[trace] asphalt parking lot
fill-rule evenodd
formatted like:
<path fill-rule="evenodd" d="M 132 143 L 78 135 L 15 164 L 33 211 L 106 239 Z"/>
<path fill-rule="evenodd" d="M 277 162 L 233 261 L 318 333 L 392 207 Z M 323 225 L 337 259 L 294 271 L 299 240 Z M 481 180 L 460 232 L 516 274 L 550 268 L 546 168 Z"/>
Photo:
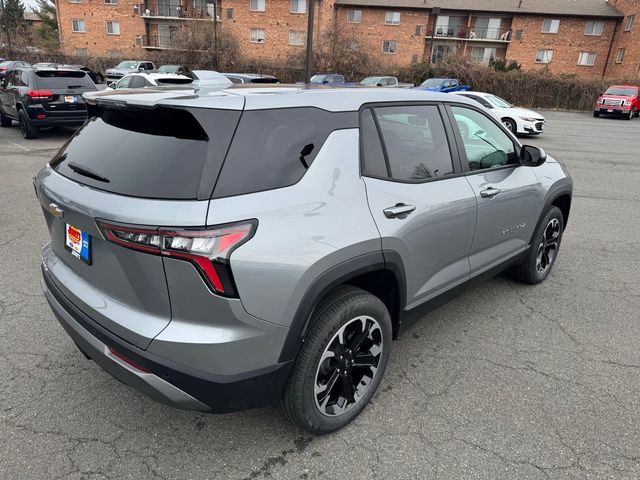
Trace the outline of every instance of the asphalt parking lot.
<path fill-rule="evenodd" d="M 30 179 L 68 137 L 71 131 L 48 132 L 32 142 L 21 139 L 18 128 L 0 129 L 0 479 L 315 479 L 640 479 L 640 248 L 640 120 L 593 119 L 590 113 L 546 112 L 547 132 L 539 138 L 523 140 L 542 147 L 565 162 L 575 179 L 573 208 L 557 264 L 548 280 L 537 287 L 520 285 L 503 275 L 472 289 L 426 317 L 394 345 L 390 365 L 375 398 L 361 416 L 340 432 L 316 438 L 290 425 L 276 407 L 218 416 L 180 411 L 157 404 L 118 382 L 80 354 L 48 308 L 40 289 L 39 254 L 48 234 Z"/>

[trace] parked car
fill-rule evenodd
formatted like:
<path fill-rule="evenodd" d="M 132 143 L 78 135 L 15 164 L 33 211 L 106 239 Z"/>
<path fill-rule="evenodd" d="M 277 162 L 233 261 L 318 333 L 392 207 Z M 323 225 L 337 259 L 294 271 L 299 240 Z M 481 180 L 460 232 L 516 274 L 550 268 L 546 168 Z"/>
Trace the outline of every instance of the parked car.
<path fill-rule="evenodd" d="M 564 166 L 538 148 L 519 144 L 493 115 L 467 98 L 400 89 L 317 89 L 264 87 L 220 90 L 215 95 L 173 91 L 157 92 L 152 97 L 125 92 L 100 92 L 90 100 L 91 119 L 33 179 L 52 240 L 42 250 L 42 287 L 52 310 L 76 345 L 88 356 L 121 381 L 169 405 L 211 412 L 224 412 L 281 402 L 287 415 L 300 426 L 316 434 L 336 430 L 354 419 L 372 398 L 385 371 L 394 339 L 443 299 L 463 289 L 467 283 L 509 267 L 516 278 L 531 285 L 544 281 L 555 263 L 570 210 L 573 183 Z M 473 135 L 463 135 L 453 118 L 466 119 L 477 126 Z M 86 369 L 73 375 L 91 375 Z"/>
<path fill-rule="evenodd" d="M 120 62 L 115 68 L 106 69 L 105 74 L 107 83 L 117 81 L 126 75 L 135 72 L 145 71 L 149 72 L 155 70 L 155 66 L 153 62 L 149 61 L 129 60 Z"/>
<path fill-rule="evenodd" d="M 88 66 L 73 64 L 75 65 L 63 65 L 64 68 L 72 68 L 84 71 L 92 80 L 96 84 L 105 84 L 105 76 L 102 74 L 89 68 Z"/>
<path fill-rule="evenodd" d="M 410 83 L 400 83 L 396 77 L 390 76 L 373 76 L 371 77 L 367 77 L 360 82 L 363 86 L 372 86 L 398 88 L 411 88 L 415 86 Z"/>
<path fill-rule="evenodd" d="M 193 79 L 187 76 L 174 74 L 162 73 L 133 73 L 123 77 L 118 81 L 110 84 L 107 88 L 114 89 L 126 89 L 152 87 L 170 85 L 187 85 L 192 83 Z"/>
<path fill-rule="evenodd" d="M 313 75 L 310 79 L 310 84 L 335 85 L 346 85 L 346 80 L 344 76 L 340 74 L 333 74 L 319 74 Z"/>
<path fill-rule="evenodd" d="M 31 65 L 32 67 L 38 69 L 53 68 L 57 68 L 61 65 L 56 63 L 43 62 L 39 62 Z"/>
<path fill-rule="evenodd" d="M 492 111 L 513 134 L 523 134 L 536 135 L 542 133 L 545 127 L 545 120 L 544 116 L 534 111 L 514 106 L 505 100 L 493 94 L 473 91 L 474 92 L 453 92 L 457 95 L 460 95 L 475 101 Z"/>
<path fill-rule="evenodd" d="M 243 84 L 247 83 L 258 84 L 274 84 L 279 83 L 279 79 L 271 75 L 251 74 L 225 73 L 223 73 L 232 83 L 237 84 Z"/>
<path fill-rule="evenodd" d="M 608 88 L 598 99 L 594 108 L 594 117 L 598 117 L 601 115 L 613 115 L 622 116 L 628 120 L 635 116 L 640 116 L 640 86 L 634 85 L 613 85 Z"/>
<path fill-rule="evenodd" d="M 0 80 L 4 79 L 7 73 L 14 68 L 30 67 L 30 63 L 19 61 L 12 61 L 6 60 L 0 63 Z"/>
<path fill-rule="evenodd" d="M 85 72 L 72 69 L 50 68 L 36 69 L 29 67 L 20 67 L 10 70 L 0 86 L 0 123 L 2 127 L 10 127 L 13 119 L 18 121 L 23 138 L 30 139 L 36 138 L 41 128 L 56 126 L 80 126 L 87 120 L 87 110 L 82 94 L 96 89 L 95 85 Z"/>
<path fill-rule="evenodd" d="M 461 85 L 457 79 L 451 78 L 429 78 L 420 84 L 416 89 L 424 90 L 432 92 L 437 92 L 448 93 L 458 91 L 468 91 L 472 88 L 468 85 Z"/>
<path fill-rule="evenodd" d="M 190 72 L 190 68 L 186 65 L 161 65 L 156 72 L 161 73 L 169 73 L 174 74 L 185 75 L 189 76 Z"/>

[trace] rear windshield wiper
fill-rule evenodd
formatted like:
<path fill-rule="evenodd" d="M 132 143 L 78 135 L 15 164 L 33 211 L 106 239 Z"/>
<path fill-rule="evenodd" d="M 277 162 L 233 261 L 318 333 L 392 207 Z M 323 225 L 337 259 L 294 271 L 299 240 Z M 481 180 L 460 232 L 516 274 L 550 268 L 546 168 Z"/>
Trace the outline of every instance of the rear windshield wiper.
<path fill-rule="evenodd" d="M 109 179 L 85 167 L 80 166 L 73 162 L 68 163 L 68 167 L 76 173 L 93 179 L 102 182 L 109 183 L 110 181 Z"/>

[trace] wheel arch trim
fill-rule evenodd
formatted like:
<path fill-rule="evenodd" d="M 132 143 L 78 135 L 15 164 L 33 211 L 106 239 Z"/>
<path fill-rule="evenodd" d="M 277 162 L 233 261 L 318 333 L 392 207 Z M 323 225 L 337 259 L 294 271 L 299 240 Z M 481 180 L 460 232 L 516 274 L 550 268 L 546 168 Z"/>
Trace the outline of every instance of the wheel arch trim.
<path fill-rule="evenodd" d="M 380 271 L 390 272 L 395 278 L 399 291 L 399 299 L 398 312 L 403 311 L 406 294 L 404 276 L 404 268 L 400 256 L 396 252 L 384 251 L 377 251 L 355 257 L 338 264 L 324 272 L 316 278 L 304 294 L 293 319 L 279 357 L 279 362 L 294 360 L 311 326 L 311 317 L 319 302 L 331 291 L 338 286 L 364 274 Z"/>

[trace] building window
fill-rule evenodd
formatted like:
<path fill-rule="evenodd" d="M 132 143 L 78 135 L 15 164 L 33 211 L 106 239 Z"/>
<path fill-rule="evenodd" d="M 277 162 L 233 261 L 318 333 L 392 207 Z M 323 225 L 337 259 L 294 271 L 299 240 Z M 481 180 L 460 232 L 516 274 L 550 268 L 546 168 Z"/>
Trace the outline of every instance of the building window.
<path fill-rule="evenodd" d="M 104 0 L 104 3 L 110 5 L 114 5 L 118 4 L 118 0 Z"/>
<path fill-rule="evenodd" d="M 522 34 L 523 34 L 522 30 L 517 30 L 514 32 L 514 36 L 515 40 L 521 41 L 522 39 Z"/>
<path fill-rule="evenodd" d="M 88 54 L 88 49 L 86 48 L 82 48 L 76 47 L 74 51 L 75 56 L 86 57 Z"/>
<path fill-rule="evenodd" d="M 383 43 L 383 51 L 384 53 L 395 54 L 397 49 L 397 42 L 394 40 L 385 40 Z"/>
<path fill-rule="evenodd" d="M 255 11 L 264 12 L 265 10 L 265 6 L 266 0 L 250 0 L 250 9 L 251 11 Z"/>
<path fill-rule="evenodd" d="M 579 55 L 577 64 L 583 66 L 593 66 L 595 63 L 596 57 L 596 53 L 590 52 L 580 52 Z"/>
<path fill-rule="evenodd" d="M 422 35 L 422 25 L 416 25 L 415 28 L 415 35 L 419 36 Z"/>
<path fill-rule="evenodd" d="M 361 23 L 362 21 L 362 10 L 349 9 L 347 13 L 347 22 L 350 23 Z"/>
<path fill-rule="evenodd" d="M 106 25 L 107 34 L 112 35 L 120 35 L 120 26 L 119 22 L 113 21 L 108 21 L 107 20 Z"/>
<path fill-rule="evenodd" d="M 265 31 L 264 29 L 256 28 L 252 28 L 250 34 L 250 41 L 253 43 L 264 43 L 265 39 Z"/>
<path fill-rule="evenodd" d="M 72 22 L 72 31 L 76 33 L 85 33 L 86 31 L 85 24 L 85 20 L 73 19 Z"/>
<path fill-rule="evenodd" d="M 411 60 L 411 64 L 417 64 L 418 62 L 418 54 L 413 54 Z"/>
<path fill-rule="evenodd" d="M 635 15 L 631 15 L 626 18 L 626 19 L 624 31 L 630 31 L 632 28 L 634 23 L 635 17 Z"/>
<path fill-rule="evenodd" d="M 70 4 L 71 3 L 82 3 L 82 0 L 68 0 Z"/>
<path fill-rule="evenodd" d="M 625 48 L 619 48 L 616 55 L 615 63 L 622 63 L 624 59 L 625 52 Z"/>
<path fill-rule="evenodd" d="M 359 42 L 356 40 L 352 40 L 354 39 L 347 41 L 347 49 L 351 51 L 355 51 L 359 50 L 360 46 Z"/>
<path fill-rule="evenodd" d="M 232 8 L 228 8 L 226 11 L 226 18 L 229 19 L 233 19 L 234 9 Z"/>
<path fill-rule="evenodd" d="M 546 64 L 551 62 L 553 55 L 553 50 L 551 49 L 538 49 L 536 53 L 535 62 L 538 63 L 544 63 Z"/>
<path fill-rule="evenodd" d="M 588 21 L 586 24 L 585 35 L 589 35 L 598 36 L 602 35 L 604 26 L 604 22 L 602 21 Z"/>
<path fill-rule="evenodd" d="M 306 12 L 306 1 L 308 0 L 291 0 L 290 3 L 290 13 L 305 14 Z"/>
<path fill-rule="evenodd" d="M 305 32 L 303 31 L 289 31 L 289 45 L 302 46 L 304 46 L 305 42 Z"/>
<path fill-rule="evenodd" d="M 558 19 L 544 19 L 543 21 L 542 32 L 545 33 L 554 33 L 554 34 L 558 33 L 559 29 L 560 20 Z"/>
<path fill-rule="evenodd" d="M 385 14 L 385 24 L 388 25 L 399 25 L 400 23 L 400 12 L 391 11 L 387 11 Z"/>

